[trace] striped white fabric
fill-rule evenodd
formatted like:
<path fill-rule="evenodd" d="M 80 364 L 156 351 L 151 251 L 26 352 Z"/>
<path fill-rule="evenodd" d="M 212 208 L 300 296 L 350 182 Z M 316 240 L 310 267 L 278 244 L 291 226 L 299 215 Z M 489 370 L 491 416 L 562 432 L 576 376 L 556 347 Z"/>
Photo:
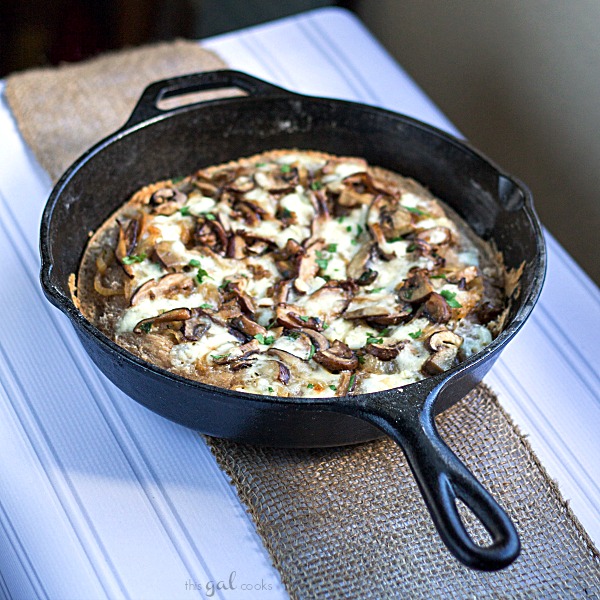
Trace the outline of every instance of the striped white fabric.
<path fill-rule="evenodd" d="M 0 596 L 6 598 L 171 598 L 273 599 L 287 596 L 246 513 L 204 443 L 193 432 L 162 419 L 128 399 L 97 371 L 81 348 L 67 320 L 44 300 L 38 282 L 37 240 L 40 215 L 51 184 L 23 143 L 3 99 L 0 112 L 0 299 L 5 318 L 0 333 Z M 600 293 L 549 234 L 549 274 L 542 298 L 531 319 L 486 379 L 523 430 L 594 540 L 600 543 L 600 435 L 598 353 Z M 450 123 L 354 17 L 339 9 L 325 9 L 209 40 L 204 44 L 219 53 L 230 65 L 299 92 L 355 100 L 405 113 L 455 133 Z"/>

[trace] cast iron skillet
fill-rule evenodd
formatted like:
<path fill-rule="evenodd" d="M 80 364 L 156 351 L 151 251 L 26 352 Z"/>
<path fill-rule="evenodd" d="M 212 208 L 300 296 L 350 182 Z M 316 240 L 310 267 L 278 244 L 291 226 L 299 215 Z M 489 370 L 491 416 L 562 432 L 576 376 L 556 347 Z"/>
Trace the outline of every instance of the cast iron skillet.
<path fill-rule="evenodd" d="M 434 415 L 460 399 L 480 381 L 528 317 L 540 293 L 546 265 L 545 245 L 529 191 L 468 145 L 436 129 L 402 115 L 361 104 L 297 95 L 237 71 L 221 71 L 196 74 L 158 82 L 148 87 L 124 127 L 88 151 L 72 165 L 55 186 L 44 211 L 41 228 L 42 285 L 47 298 L 70 318 L 87 352 L 103 373 L 128 395 L 160 415 L 207 434 L 254 444 L 297 447 L 333 446 L 363 442 L 388 434 L 403 448 L 442 540 L 461 562 L 475 569 L 494 570 L 508 566 L 519 555 L 520 545 L 516 530 L 504 511 L 444 443 L 435 429 Z M 422 182 L 460 214 L 483 239 L 493 239 L 510 269 L 525 265 L 505 330 L 484 350 L 447 372 L 398 389 L 333 399 L 281 398 L 235 392 L 182 378 L 147 363 L 119 347 L 86 320 L 72 303 L 68 285 L 69 274 L 76 273 L 90 231 L 96 230 L 109 215 L 136 190 L 149 182 L 190 173 L 199 168 L 270 149 L 294 147 L 364 157 L 372 164 L 391 169 Z M 217 88 L 239 88 L 248 94 L 162 111 L 156 103 L 168 97 Z M 457 510 L 456 499 L 465 503 L 484 525 L 493 540 L 489 546 L 478 546 L 467 533 Z"/>

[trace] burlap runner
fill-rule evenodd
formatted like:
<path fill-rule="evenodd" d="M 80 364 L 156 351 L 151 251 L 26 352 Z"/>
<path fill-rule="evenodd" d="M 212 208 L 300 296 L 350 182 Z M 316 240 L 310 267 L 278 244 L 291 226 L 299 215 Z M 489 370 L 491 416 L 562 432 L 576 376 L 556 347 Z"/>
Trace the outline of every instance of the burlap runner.
<path fill-rule="evenodd" d="M 32 149 L 41 165 L 55 181 L 70 164 L 87 149 L 122 126 L 130 114 L 145 87 L 155 81 L 193 72 L 214 70 L 226 67 L 225 63 L 213 53 L 200 47 L 196 42 L 181 40 L 174 42 L 110 53 L 82 63 L 68 65 L 57 69 L 41 68 L 8 76 L 5 95 L 25 140 Z"/>
<path fill-rule="evenodd" d="M 381 441 L 350 448 L 315 450 L 287 450 L 259 448 L 208 438 L 212 451 L 233 482 L 241 499 L 246 505 L 291 597 L 296 598 L 600 598 L 600 556 L 524 439 L 489 389 L 482 386 L 439 418 L 439 428 L 450 445 L 514 519 L 522 539 L 522 555 L 510 568 L 498 573 L 478 573 L 462 567 L 449 554 L 437 536 L 402 453 L 391 441 Z M 5 93 L 21 130 L 42 165 L 56 178 L 85 149 L 123 124 L 142 90 L 150 81 L 178 74 L 224 66 L 221 60 L 192 43 L 180 42 L 114 54 L 74 66 L 37 70 L 9 77 Z"/>

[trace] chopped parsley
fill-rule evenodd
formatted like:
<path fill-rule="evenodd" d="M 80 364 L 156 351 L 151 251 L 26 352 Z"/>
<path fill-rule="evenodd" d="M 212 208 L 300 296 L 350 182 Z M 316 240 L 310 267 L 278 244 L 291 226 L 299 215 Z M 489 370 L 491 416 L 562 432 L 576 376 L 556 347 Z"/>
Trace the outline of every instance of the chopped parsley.
<path fill-rule="evenodd" d="M 359 224 L 357 224 L 357 236 L 359 236 L 361 235 L 363 231 L 363 227 Z"/>
<path fill-rule="evenodd" d="M 172 179 L 171 182 L 176 185 L 177 184 L 183 181 L 185 178 L 184 176 L 180 176 Z"/>
<path fill-rule="evenodd" d="M 311 317 L 309 316 L 299 316 L 299 319 L 303 321 L 303 322 L 307 322 L 309 321 Z"/>
<path fill-rule="evenodd" d="M 438 275 L 430 275 L 429 278 L 432 279 L 447 279 L 447 276 L 444 274 L 440 274 Z"/>
<path fill-rule="evenodd" d="M 323 185 L 320 181 L 313 181 L 310 185 L 311 189 L 316 191 L 322 189 Z"/>
<path fill-rule="evenodd" d="M 335 391 L 337 390 L 337 386 L 333 384 L 330 384 L 329 387 L 331 390 Z"/>
<path fill-rule="evenodd" d="M 352 245 L 357 245 L 357 243 L 358 243 L 356 239 L 352 239 L 351 242 Z"/>
<path fill-rule="evenodd" d="M 375 337 L 375 333 L 368 333 L 366 334 L 367 338 L 366 343 L 369 344 L 379 344 L 383 343 L 383 337 Z"/>
<path fill-rule="evenodd" d="M 266 163 L 264 162 L 259 162 L 254 165 L 258 168 L 260 168 L 266 166 Z"/>
<path fill-rule="evenodd" d="M 349 224 L 346 228 L 347 233 L 348 232 L 352 232 L 352 228 Z"/>
<path fill-rule="evenodd" d="M 198 270 L 194 280 L 196 280 L 198 284 L 202 284 L 205 278 L 213 279 L 212 278 L 208 273 L 206 270 L 205 270 L 200 266 L 198 266 Z"/>
<path fill-rule="evenodd" d="M 323 330 L 327 330 L 329 328 L 329 324 L 327 322 L 323 322 L 322 324 Z"/>
<path fill-rule="evenodd" d="M 338 216 L 338 220 L 337 218 L 338 223 L 342 224 L 344 222 L 345 218 L 344 216 L 340 216 L 339 218 Z"/>
<path fill-rule="evenodd" d="M 284 218 L 288 219 L 292 217 L 293 215 L 293 214 L 289 209 L 285 208 L 284 208 L 282 212 L 282 218 Z"/>
<path fill-rule="evenodd" d="M 361 354 L 359 354 L 358 357 L 358 361 L 360 364 L 364 364 L 366 360 L 365 356 Z"/>
<path fill-rule="evenodd" d="M 140 329 L 145 333 L 149 333 L 152 327 L 153 323 L 153 322 L 149 321 L 151 322 L 147 322 L 140 325 Z"/>
<path fill-rule="evenodd" d="M 456 293 L 448 291 L 449 290 L 442 290 L 440 293 L 446 300 L 448 304 L 451 308 L 460 308 L 463 306 L 454 298 L 456 297 Z"/>
<path fill-rule="evenodd" d="M 333 253 L 337 251 L 337 243 L 330 243 L 326 248 L 327 251 Z"/>
<path fill-rule="evenodd" d="M 407 252 L 414 252 L 418 247 L 416 244 L 412 243 L 406 248 Z"/>
<path fill-rule="evenodd" d="M 218 360 L 229 357 L 229 354 L 215 354 L 210 357 L 214 360 Z"/>
<path fill-rule="evenodd" d="M 200 265 L 200 261 L 196 259 L 191 259 L 188 264 L 192 267 L 199 267 Z"/>
<path fill-rule="evenodd" d="M 313 357 L 316 351 L 314 346 L 311 342 L 309 353 L 307 359 L 307 360 L 311 360 Z"/>
<path fill-rule="evenodd" d="M 423 333 L 421 329 L 420 329 L 415 332 L 408 333 L 408 334 L 411 338 L 415 340 L 421 337 L 422 333 Z"/>
<path fill-rule="evenodd" d="M 190 207 L 186 205 L 179 209 L 180 214 L 183 216 L 188 216 L 191 214 L 190 211 Z"/>
<path fill-rule="evenodd" d="M 202 213 L 202 214 L 207 220 L 211 221 L 216 220 L 216 216 L 214 214 L 210 213 Z"/>
<path fill-rule="evenodd" d="M 310 383 L 308 385 L 307 383 L 307 388 L 310 389 L 314 389 L 314 384 Z"/>
<path fill-rule="evenodd" d="M 384 290 L 386 288 L 382 287 L 378 287 L 370 290 L 367 290 L 367 293 L 371 294 L 375 294 L 380 292 Z"/>
<path fill-rule="evenodd" d="M 275 336 L 269 336 L 265 337 L 265 335 L 261 333 L 254 335 L 254 338 L 258 340 L 261 344 L 265 345 L 269 345 L 273 344 L 275 340 Z"/>
<path fill-rule="evenodd" d="M 410 207 L 404 206 L 405 209 L 414 214 L 416 214 L 420 216 L 428 216 L 428 214 L 420 209 L 415 207 Z"/>
<path fill-rule="evenodd" d="M 273 393 L 274 391 L 275 390 L 271 387 L 269 387 L 267 388 L 270 393 Z"/>
<path fill-rule="evenodd" d="M 200 308 L 205 309 L 212 309 L 213 307 L 212 305 L 207 303 L 204 303 L 200 305 Z"/>
<path fill-rule="evenodd" d="M 401 236 L 396 236 L 398 237 L 394 237 L 388 240 L 387 239 L 388 243 L 395 243 L 401 241 L 403 241 L 403 237 Z"/>
<path fill-rule="evenodd" d="M 327 268 L 329 263 L 329 259 L 324 257 L 325 256 L 322 251 L 316 251 L 317 260 L 315 261 L 321 270 L 325 271 Z"/>
<path fill-rule="evenodd" d="M 280 169 L 282 173 L 289 173 L 291 170 L 291 166 L 288 164 L 285 164 L 281 165 Z"/>
<path fill-rule="evenodd" d="M 350 378 L 349 383 L 348 389 L 350 392 L 354 386 L 356 379 L 356 375 L 354 374 L 352 374 Z"/>
<path fill-rule="evenodd" d="M 219 289 L 225 289 L 231 281 L 228 279 L 224 279 L 222 283 L 219 285 Z"/>
<path fill-rule="evenodd" d="M 298 339 L 299 335 L 300 337 L 300 332 L 296 331 L 289 331 L 285 333 L 286 337 L 288 337 L 292 339 Z"/>
<path fill-rule="evenodd" d="M 123 264 L 128 265 L 130 265 L 136 263 L 140 263 L 147 258 L 147 254 L 146 253 L 142 253 L 140 254 L 134 254 L 127 256 L 125 256 L 122 260 Z"/>

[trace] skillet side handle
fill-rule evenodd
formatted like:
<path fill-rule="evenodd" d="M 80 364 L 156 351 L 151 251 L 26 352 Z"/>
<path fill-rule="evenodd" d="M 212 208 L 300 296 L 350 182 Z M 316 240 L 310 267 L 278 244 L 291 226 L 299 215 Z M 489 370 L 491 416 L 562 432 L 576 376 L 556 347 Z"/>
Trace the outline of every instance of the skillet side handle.
<path fill-rule="evenodd" d="M 407 400 L 403 399 L 396 404 L 390 396 L 375 404 L 369 403 L 364 406 L 360 416 L 383 430 L 402 447 L 439 534 L 446 546 L 458 560 L 468 567 L 484 571 L 493 571 L 508 567 L 520 554 L 520 541 L 515 527 L 505 512 L 445 443 L 440 436 L 434 423 L 432 407 L 439 390 L 434 388 L 424 405 L 406 407 Z M 481 546 L 473 542 L 462 521 L 456 503 L 457 498 L 461 500 L 481 522 L 492 538 L 491 545 Z"/>
<path fill-rule="evenodd" d="M 162 110 L 157 106 L 160 101 L 168 98 L 205 91 L 231 88 L 240 89 L 250 96 L 264 96 L 276 94 L 294 95 L 288 91 L 242 72 L 233 70 L 217 70 L 195 73 L 176 77 L 155 82 L 147 87 L 142 94 L 130 117 L 122 129 L 124 130 L 165 113 L 173 112 L 173 110 Z M 186 108 L 207 102 L 200 101 L 187 104 L 181 108 Z"/>

